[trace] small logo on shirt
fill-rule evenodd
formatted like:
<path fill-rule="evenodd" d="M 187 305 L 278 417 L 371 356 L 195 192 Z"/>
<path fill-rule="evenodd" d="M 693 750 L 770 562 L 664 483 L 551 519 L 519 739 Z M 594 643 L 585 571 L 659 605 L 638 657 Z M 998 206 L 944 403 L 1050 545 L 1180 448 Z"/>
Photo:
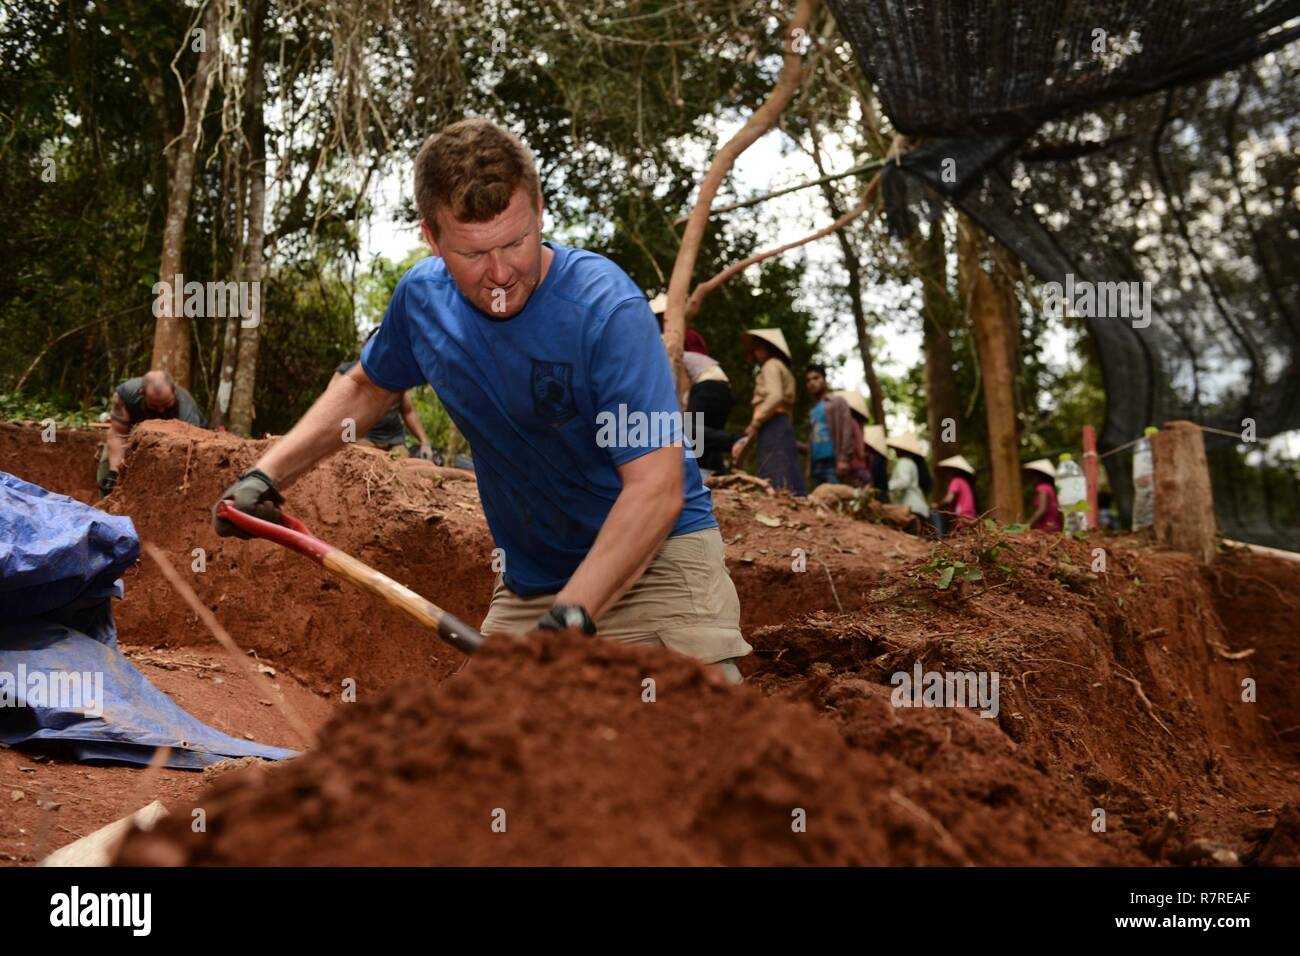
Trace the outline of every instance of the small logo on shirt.
<path fill-rule="evenodd" d="M 532 359 L 531 384 L 534 414 L 549 424 L 560 425 L 577 415 L 572 386 L 573 364 Z"/>

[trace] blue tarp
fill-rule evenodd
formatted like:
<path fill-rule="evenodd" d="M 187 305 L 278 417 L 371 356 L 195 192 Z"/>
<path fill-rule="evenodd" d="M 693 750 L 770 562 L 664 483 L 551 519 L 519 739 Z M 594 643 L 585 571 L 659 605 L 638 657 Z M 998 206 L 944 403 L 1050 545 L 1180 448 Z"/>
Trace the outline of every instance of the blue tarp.
<path fill-rule="evenodd" d="M 77 759 L 149 763 L 157 747 L 172 747 L 167 766 L 196 770 L 224 759 L 246 756 L 285 760 L 296 752 L 233 738 L 201 723 L 152 685 L 118 650 L 110 600 L 123 594 L 119 576 L 139 559 L 139 540 L 129 517 L 111 515 L 0 471 L 0 745 L 51 743 L 66 748 Z"/>

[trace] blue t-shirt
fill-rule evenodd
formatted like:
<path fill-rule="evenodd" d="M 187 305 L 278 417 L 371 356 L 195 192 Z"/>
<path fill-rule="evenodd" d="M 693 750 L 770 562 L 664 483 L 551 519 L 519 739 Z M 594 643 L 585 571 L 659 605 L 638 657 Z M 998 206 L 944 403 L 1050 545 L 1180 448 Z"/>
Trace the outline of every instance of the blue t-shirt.
<path fill-rule="evenodd" d="M 812 461 L 835 460 L 835 451 L 828 423 L 826 418 L 824 400 L 819 400 L 813 407 L 810 413 L 810 457 Z"/>
<path fill-rule="evenodd" d="M 681 414 L 670 365 L 645 295 L 617 265 L 600 255 L 547 242 L 554 255 L 548 272 L 521 312 L 507 319 L 494 319 L 479 311 L 460 293 L 440 257 L 429 257 L 416 264 L 399 281 L 379 330 L 362 351 L 362 368 L 375 385 L 398 392 L 428 381 L 472 447 L 479 494 L 494 541 L 505 553 L 505 584 L 518 595 L 529 596 L 560 591 L 585 557 L 623 487 L 616 468 L 673 441 L 681 427 L 636 427 L 648 418 Z M 684 504 L 670 537 L 717 526 L 696 461 L 683 450 Z"/>

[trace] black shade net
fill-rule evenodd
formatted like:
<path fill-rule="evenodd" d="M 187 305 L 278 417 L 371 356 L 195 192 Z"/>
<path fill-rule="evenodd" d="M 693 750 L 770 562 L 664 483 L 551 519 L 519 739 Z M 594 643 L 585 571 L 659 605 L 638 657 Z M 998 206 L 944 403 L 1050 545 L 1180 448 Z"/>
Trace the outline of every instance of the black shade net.
<path fill-rule="evenodd" d="M 1180 418 L 1239 435 L 1250 426 L 1260 440 L 1300 426 L 1300 42 L 1300 0 L 1057 0 L 827 0 L 896 129 L 913 145 L 883 173 L 883 193 L 891 226 L 903 236 L 953 203 L 1020 258 L 1049 289 L 1095 291 L 1095 306 L 1075 300 L 1096 348 L 1106 390 L 1106 419 L 1099 438 L 1116 502 L 1127 515 L 1131 493 L 1129 444 L 1149 425 Z M 1263 467 L 1261 448 L 1210 430 L 1205 434 L 1220 524 L 1229 537 L 1300 550 L 1300 493 L 1293 468 Z"/>

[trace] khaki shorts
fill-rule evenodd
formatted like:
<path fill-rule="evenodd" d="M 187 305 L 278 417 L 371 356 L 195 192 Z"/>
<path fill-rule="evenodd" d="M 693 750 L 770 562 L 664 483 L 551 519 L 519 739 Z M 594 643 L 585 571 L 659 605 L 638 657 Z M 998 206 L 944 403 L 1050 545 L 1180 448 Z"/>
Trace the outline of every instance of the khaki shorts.
<path fill-rule="evenodd" d="M 667 539 L 642 577 L 597 623 L 599 636 L 626 643 L 664 646 L 708 664 L 741 657 L 753 651 L 739 629 L 740 608 L 737 592 L 725 566 L 724 544 L 717 527 Z M 484 634 L 501 633 L 525 636 L 554 602 L 554 594 L 520 597 L 508 589 L 499 575 L 489 611 L 480 629 Z"/>

